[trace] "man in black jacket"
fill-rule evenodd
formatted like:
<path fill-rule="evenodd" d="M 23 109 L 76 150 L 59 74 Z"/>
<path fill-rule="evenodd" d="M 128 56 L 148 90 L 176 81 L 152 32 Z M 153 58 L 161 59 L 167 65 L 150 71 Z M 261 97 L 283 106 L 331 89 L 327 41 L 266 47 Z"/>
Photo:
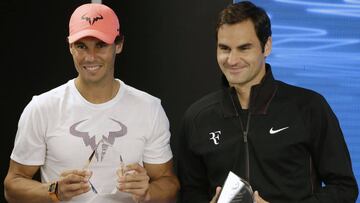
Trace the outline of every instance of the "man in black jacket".
<path fill-rule="evenodd" d="M 257 203 L 266 202 L 279 202 L 283 203 L 296 202 L 325 202 L 330 203 L 355 202 L 358 194 L 358 187 L 352 169 L 350 156 L 341 130 L 337 119 L 324 97 L 313 91 L 283 83 L 274 79 L 271 70 L 271 66 L 264 61 L 270 53 L 272 47 L 271 28 L 270 20 L 264 9 L 246 1 L 230 5 L 220 13 L 217 29 L 217 60 L 224 77 L 225 85 L 223 89 L 208 95 L 191 105 L 185 114 L 182 130 L 173 145 L 177 147 L 178 173 L 182 185 L 180 196 L 182 202 L 215 202 L 219 194 L 220 188 L 230 171 L 247 180 L 255 191 L 254 198 Z M 216 192 L 215 198 L 211 200 Z"/>

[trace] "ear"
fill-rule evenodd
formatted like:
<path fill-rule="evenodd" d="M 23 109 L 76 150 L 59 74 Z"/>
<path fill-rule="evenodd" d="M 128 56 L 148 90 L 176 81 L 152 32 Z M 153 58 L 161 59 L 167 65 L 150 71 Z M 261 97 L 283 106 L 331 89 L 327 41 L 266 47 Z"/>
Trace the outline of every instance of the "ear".
<path fill-rule="evenodd" d="M 116 49 L 116 54 L 120 54 L 122 52 L 124 41 L 124 36 L 121 41 L 122 42 L 120 42 L 116 44 L 115 43 L 116 47 L 115 46 Z"/>
<path fill-rule="evenodd" d="M 264 56 L 266 57 L 270 55 L 272 48 L 272 38 L 273 37 L 269 36 L 265 45 L 264 50 Z"/>
<path fill-rule="evenodd" d="M 72 55 L 73 55 L 73 43 L 70 44 L 69 42 L 69 50 Z"/>

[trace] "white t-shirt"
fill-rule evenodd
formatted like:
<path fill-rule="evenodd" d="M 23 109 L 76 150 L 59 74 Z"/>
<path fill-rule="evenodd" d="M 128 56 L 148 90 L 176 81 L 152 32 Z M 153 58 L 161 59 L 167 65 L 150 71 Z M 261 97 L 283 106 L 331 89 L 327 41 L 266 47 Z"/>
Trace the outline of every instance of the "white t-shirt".
<path fill-rule="evenodd" d="M 172 157 L 169 141 L 170 136 L 168 119 L 162 107 L 159 99 L 127 85 L 119 80 L 120 88 L 116 96 L 108 102 L 100 104 L 92 104 L 83 98 L 75 86 L 74 79 L 61 86 L 33 98 L 24 110 L 19 121 L 17 133 L 11 159 L 24 165 L 40 165 L 42 182 L 50 182 L 58 179 L 61 172 L 65 170 L 81 169 L 85 166 L 90 155 L 96 147 L 96 152 L 90 165 L 93 174 L 90 180 L 96 189 L 101 193 L 111 190 L 115 187 L 117 177 L 115 173 L 120 163 L 120 154 L 125 164 L 136 163 L 143 163 L 158 164 L 168 162 Z M 94 203 L 133 202 L 129 194 L 118 191 L 114 194 L 100 194 L 96 195 L 91 190 L 85 194 L 73 198 L 71 202 Z"/>

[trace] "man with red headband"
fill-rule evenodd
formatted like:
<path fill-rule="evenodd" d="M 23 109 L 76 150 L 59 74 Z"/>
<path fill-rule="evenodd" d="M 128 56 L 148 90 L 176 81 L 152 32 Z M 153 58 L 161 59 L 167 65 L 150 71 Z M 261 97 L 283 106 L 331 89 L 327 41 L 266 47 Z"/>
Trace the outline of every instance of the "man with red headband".
<path fill-rule="evenodd" d="M 70 19 L 68 40 L 70 50 L 78 76 L 64 84 L 43 94 L 35 96 L 24 110 L 19 121 L 14 147 L 11 156 L 10 166 L 5 182 L 5 195 L 8 202 L 46 203 L 51 202 L 89 202 L 93 203 L 132 202 L 170 202 L 174 200 L 179 186 L 178 180 L 172 171 L 172 154 L 169 144 L 170 133 L 168 120 L 159 99 L 126 84 L 122 81 L 114 77 L 114 67 L 116 55 L 122 53 L 123 43 L 119 21 L 113 10 L 102 4 L 83 4 L 75 10 Z M 31 179 L 40 168 L 41 182 Z"/>

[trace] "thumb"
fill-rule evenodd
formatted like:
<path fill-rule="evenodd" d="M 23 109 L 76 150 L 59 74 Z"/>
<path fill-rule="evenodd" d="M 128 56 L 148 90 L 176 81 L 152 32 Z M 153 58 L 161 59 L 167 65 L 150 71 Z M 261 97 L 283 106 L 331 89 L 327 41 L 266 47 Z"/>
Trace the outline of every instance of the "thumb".
<path fill-rule="evenodd" d="M 216 203 L 219 197 L 221 191 L 221 187 L 218 186 L 216 189 L 216 192 L 214 196 L 210 202 L 211 203 Z"/>
<path fill-rule="evenodd" d="M 259 196 L 258 191 L 255 191 L 253 195 L 254 203 L 260 202 L 259 201 Z"/>

